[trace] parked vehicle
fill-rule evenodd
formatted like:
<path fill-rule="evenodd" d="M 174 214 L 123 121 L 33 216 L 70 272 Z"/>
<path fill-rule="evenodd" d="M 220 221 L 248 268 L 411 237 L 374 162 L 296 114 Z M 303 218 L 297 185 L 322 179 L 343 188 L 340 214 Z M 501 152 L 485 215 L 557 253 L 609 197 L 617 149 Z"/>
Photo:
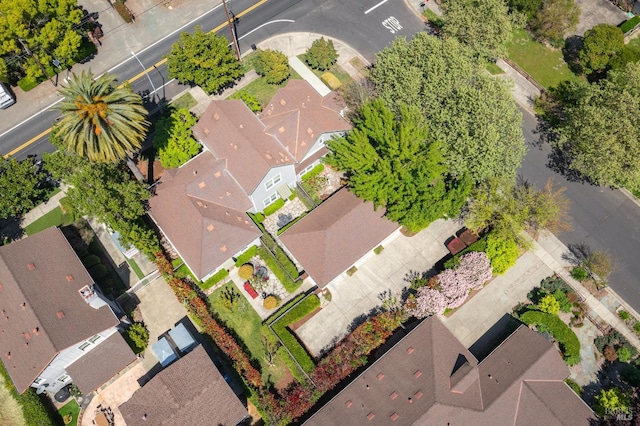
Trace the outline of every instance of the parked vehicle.
<path fill-rule="evenodd" d="M 5 109 L 14 104 L 15 102 L 15 98 L 12 92 L 8 89 L 6 85 L 2 83 L 0 83 L 0 109 Z"/>

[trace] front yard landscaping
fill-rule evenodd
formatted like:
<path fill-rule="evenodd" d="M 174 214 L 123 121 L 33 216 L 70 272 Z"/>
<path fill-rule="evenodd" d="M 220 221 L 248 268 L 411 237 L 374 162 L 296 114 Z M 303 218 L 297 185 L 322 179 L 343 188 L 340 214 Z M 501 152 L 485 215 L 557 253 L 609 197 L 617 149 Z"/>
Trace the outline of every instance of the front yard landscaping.
<path fill-rule="evenodd" d="M 37 233 L 45 229 L 55 226 L 63 226 L 68 225 L 72 223 L 72 217 L 68 214 L 62 211 L 61 207 L 57 207 L 46 214 L 30 224 L 25 226 L 24 230 L 27 235 L 32 235 Z"/>
<path fill-rule="evenodd" d="M 533 77 L 539 83 L 543 86 L 548 89 L 556 86 L 563 81 L 568 80 L 577 80 L 580 78 L 572 73 L 565 61 L 560 50 L 552 49 L 539 42 L 535 41 L 529 32 L 523 29 L 515 29 L 512 34 L 512 38 L 507 45 L 508 57 Z"/>
<path fill-rule="evenodd" d="M 58 413 L 63 420 L 63 424 L 71 426 L 77 426 L 78 417 L 80 410 L 79 406 L 75 399 L 72 400 L 59 409 Z"/>

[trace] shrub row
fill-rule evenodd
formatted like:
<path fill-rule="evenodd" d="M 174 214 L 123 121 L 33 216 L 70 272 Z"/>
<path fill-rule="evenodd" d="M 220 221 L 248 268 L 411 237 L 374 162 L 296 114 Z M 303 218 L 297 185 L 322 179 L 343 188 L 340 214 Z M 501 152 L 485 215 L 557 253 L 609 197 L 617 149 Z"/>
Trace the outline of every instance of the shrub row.
<path fill-rule="evenodd" d="M 315 295 L 311 295 L 302 301 L 279 319 L 271 324 L 271 328 L 277 335 L 303 369 L 308 373 L 314 369 L 315 365 L 311 357 L 306 350 L 288 328 L 289 325 L 300 320 L 320 307 L 320 299 Z"/>
<path fill-rule="evenodd" d="M 285 200 L 281 198 L 279 198 L 271 204 L 264 209 L 263 212 L 264 216 L 269 216 L 273 214 L 278 210 L 284 206 L 285 202 Z"/>
<path fill-rule="evenodd" d="M 251 385 L 257 387 L 262 386 L 262 382 L 261 373 L 252 365 L 248 356 L 242 348 L 228 332 L 213 317 L 207 304 L 188 283 L 181 279 L 173 276 L 173 268 L 163 253 L 157 253 L 155 257 L 155 263 L 178 299 L 197 320 L 200 324 L 202 331 L 211 337 L 218 348 L 230 359 L 235 370 Z"/>
<path fill-rule="evenodd" d="M 289 293 L 293 292 L 302 284 L 302 280 L 293 281 L 280 265 L 269 251 L 264 247 L 262 246 L 258 248 L 258 254 L 265 263 L 268 268 L 276 277 L 282 284 Z"/>
<path fill-rule="evenodd" d="M 314 167 L 308 172 L 301 176 L 301 180 L 303 181 L 307 181 L 311 179 L 319 174 L 323 172 L 325 167 L 324 164 L 319 164 Z"/>
<path fill-rule="evenodd" d="M 298 277 L 299 275 L 297 268 L 288 256 L 283 250 L 277 243 L 270 234 L 264 233 L 262 237 L 262 241 L 265 246 L 274 254 L 276 259 L 282 266 L 287 273 L 294 279 Z"/>
<path fill-rule="evenodd" d="M 489 258 L 494 274 L 502 274 L 512 266 L 514 265 L 520 254 L 519 250 L 515 241 L 510 239 L 505 239 L 498 237 L 490 232 L 482 237 L 447 261 L 444 265 L 446 269 L 454 269 L 458 264 L 461 256 L 474 251 L 481 252 L 485 252 Z"/>
<path fill-rule="evenodd" d="M 223 268 L 208 279 L 199 286 L 204 290 L 210 289 L 212 287 L 223 279 L 227 277 L 229 275 L 229 271 L 228 270 Z"/>
<path fill-rule="evenodd" d="M 258 250 L 257 246 L 254 245 L 249 248 L 243 253 L 236 258 L 235 267 L 239 267 L 247 263 L 257 254 Z"/>
<path fill-rule="evenodd" d="M 528 325 L 542 326 L 546 330 L 559 342 L 564 358 L 566 364 L 570 366 L 580 363 L 580 344 L 576 335 L 558 316 L 538 311 L 531 310 L 521 315 L 519 319 Z"/>
<path fill-rule="evenodd" d="M 640 16 L 633 16 L 632 18 L 624 22 L 620 27 L 620 28 L 624 34 L 625 32 L 625 34 L 631 30 L 637 25 L 640 23 Z"/>

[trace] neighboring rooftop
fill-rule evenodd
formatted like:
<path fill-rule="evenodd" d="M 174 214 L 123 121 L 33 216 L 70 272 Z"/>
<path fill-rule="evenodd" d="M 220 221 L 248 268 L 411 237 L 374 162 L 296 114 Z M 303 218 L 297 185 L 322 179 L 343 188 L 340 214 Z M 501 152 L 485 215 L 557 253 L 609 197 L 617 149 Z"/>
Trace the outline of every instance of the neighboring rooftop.
<path fill-rule="evenodd" d="M 120 405 L 119 409 L 128 426 L 168 425 L 236 425 L 248 416 L 248 412 L 229 386 L 201 345 L 199 345 L 191 352 L 160 372 L 133 395 L 130 400 Z"/>
<path fill-rule="evenodd" d="M 595 417 L 592 411 L 563 381 L 570 374 L 556 347 L 537 333 L 524 326 L 520 327 L 486 358 L 480 363 L 446 328 L 435 316 L 426 319 L 311 417 L 305 424 L 312 425 L 387 425 L 395 422 L 405 425 L 437 424 L 491 426 L 510 425 L 588 425 Z"/>
<path fill-rule="evenodd" d="M 261 233 L 245 213 L 252 207 L 251 201 L 228 172 L 225 160 L 216 160 L 210 152 L 203 152 L 178 169 L 167 170 L 155 188 L 156 195 L 149 200 L 150 214 L 163 232 L 195 275 L 200 278 L 211 272 L 233 255 L 259 237 Z"/>
<path fill-rule="evenodd" d="M 270 168 L 294 163 L 295 161 L 290 152 L 275 138 L 265 133 L 265 126 L 258 118 L 241 100 L 212 101 L 193 128 L 194 134 L 211 152 L 219 160 L 226 159 L 226 167 L 244 190 L 251 195 Z"/>
<path fill-rule="evenodd" d="M 116 331 L 103 342 L 102 342 L 82 357 L 66 368 L 67 373 L 72 377 L 74 383 L 80 390 L 85 395 L 90 393 L 108 381 L 115 376 L 130 364 L 136 360 L 136 356 L 119 332 Z"/>
<path fill-rule="evenodd" d="M 58 352 L 87 339 L 120 323 L 108 305 L 95 309 L 84 300 L 79 291 L 86 286 L 91 286 L 93 281 L 60 230 L 54 227 L 13 243 L 0 247 L 0 358 L 20 394 L 27 389 Z"/>
<path fill-rule="evenodd" d="M 384 218 L 384 209 L 374 210 L 373 203 L 362 200 L 344 188 L 337 192 L 309 214 L 282 234 L 279 238 L 320 288 L 325 286 L 350 267 L 368 252 L 372 250 L 397 229 L 398 225 Z"/>
<path fill-rule="evenodd" d="M 286 86 L 277 91 L 260 117 L 262 121 L 266 126 L 266 133 L 275 136 L 293 155 L 298 162 L 303 160 L 319 136 L 329 132 L 346 131 L 352 127 L 340 116 L 340 107 L 335 99 L 336 95 L 333 91 L 323 98 L 306 80 L 291 79 Z"/>

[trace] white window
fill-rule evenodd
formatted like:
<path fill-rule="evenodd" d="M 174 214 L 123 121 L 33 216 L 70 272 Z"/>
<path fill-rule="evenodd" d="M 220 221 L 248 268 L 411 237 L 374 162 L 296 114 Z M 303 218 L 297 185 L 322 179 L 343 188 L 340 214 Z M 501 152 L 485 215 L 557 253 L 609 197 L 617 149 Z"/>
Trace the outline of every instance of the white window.
<path fill-rule="evenodd" d="M 312 164 L 304 169 L 298 174 L 301 176 L 302 176 L 311 171 L 311 170 L 316 166 Z"/>
<path fill-rule="evenodd" d="M 278 197 L 277 193 L 275 193 L 268 197 L 264 200 L 264 206 L 266 207 L 276 201 Z"/>
<path fill-rule="evenodd" d="M 271 188 L 275 185 L 281 181 L 281 175 L 279 174 L 269 180 L 265 183 L 265 187 L 267 190 Z"/>
<path fill-rule="evenodd" d="M 70 380 L 70 376 L 66 375 L 68 374 L 64 374 L 58 378 L 57 381 L 64 383 Z"/>
<path fill-rule="evenodd" d="M 88 342 L 86 342 L 79 346 L 80 351 L 81 350 L 84 351 L 90 346 L 92 345 Z"/>
<path fill-rule="evenodd" d="M 35 379 L 33 383 L 36 384 L 40 384 L 44 382 L 45 380 L 44 378 L 40 377 L 39 377 Z"/>
<path fill-rule="evenodd" d="M 95 343 L 103 337 L 99 334 L 94 336 L 88 340 L 91 343 Z"/>

